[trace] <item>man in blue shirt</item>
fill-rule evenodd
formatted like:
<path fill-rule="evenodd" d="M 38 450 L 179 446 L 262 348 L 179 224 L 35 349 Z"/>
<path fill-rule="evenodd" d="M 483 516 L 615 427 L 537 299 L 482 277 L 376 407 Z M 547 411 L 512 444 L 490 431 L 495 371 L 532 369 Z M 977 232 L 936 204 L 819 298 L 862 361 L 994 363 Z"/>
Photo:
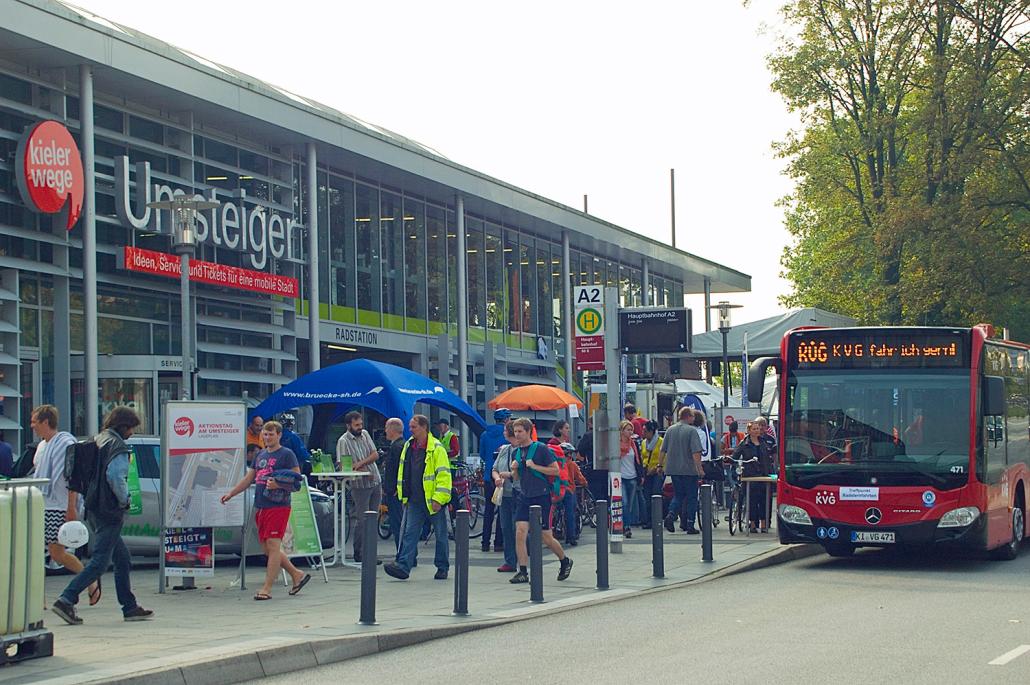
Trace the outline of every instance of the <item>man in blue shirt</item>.
<path fill-rule="evenodd" d="M 483 464 L 483 474 L 490 474 L 496 456 L 501 447 L 507 443 L 505 436 L 505 428 L 512 418 L 511 410 L 504 408 L 499 408 L 494 411 L 493 417 L 496 424 L 486 428 L 480 436 L 479 451 Z M 483 535 L 481 549 L 485 552 L 489 551 L 494 518 L 496 507 L 493 503 L 492 498 L 495 487 L 491 478 L 484 477 L 484 492 L 485 504 L 483 514 Z M 505 542 L 501 530 L 500 519 L 498 515 L 496 533 L 494 537 L 494 551 L 503 551 Z"/>

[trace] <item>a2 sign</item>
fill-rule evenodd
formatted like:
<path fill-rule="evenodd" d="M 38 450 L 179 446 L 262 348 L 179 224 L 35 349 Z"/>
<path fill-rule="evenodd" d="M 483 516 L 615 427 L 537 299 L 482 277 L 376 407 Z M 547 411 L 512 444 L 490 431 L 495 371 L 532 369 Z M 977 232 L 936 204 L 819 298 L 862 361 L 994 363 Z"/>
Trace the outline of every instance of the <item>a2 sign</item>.
<path fill-rule="evenodd" d="M 652 308 L 620 309 L 618 330 L 621 352 L 628 354 L 642 354 L 653 353 L 682 354 L 691 351 L 691 311 L 686 308 Z M 575 333 L 577 338 L 604 335 L 604 290 L 603 286 L 574 286 L 573 299 L 575 311 Z"/>

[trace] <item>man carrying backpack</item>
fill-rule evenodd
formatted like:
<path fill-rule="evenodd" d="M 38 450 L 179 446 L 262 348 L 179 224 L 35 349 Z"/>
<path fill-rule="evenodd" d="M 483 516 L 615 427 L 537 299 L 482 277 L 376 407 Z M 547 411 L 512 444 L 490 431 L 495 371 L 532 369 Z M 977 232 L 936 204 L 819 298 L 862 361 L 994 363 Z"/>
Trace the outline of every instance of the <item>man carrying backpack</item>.
<path fill-rule="evenodd" d="M 58 541 L 58 531 L 65 522 L 79 520 L 78 505 L 79 493 L 69 489 L 68 480 L 65 475 L 66 454 L 69 447 L 75 445 L 75 439 L 69 432 L 57 430 L 59 411 L 52 405 L 44 404 L 35 408 L 30 415 L 30 428 L 41 440 L 36 447 L 35 460 L 35 476 L 50 481 L 41 487 L 44 497 L 44 522 L 45 540 L 51 559 L 73 573 L 80 573 L 84 568 L 82 562 L 74 555 L 69 553 Z M 89 586 L 89 605 L 95 605 L 101 598 L 100 578 Z"/>
<path fill-rule="evenodd" d="M 128 407 L 120 406 L 112 410 L 105 418 L 102 432 L 96 436 L 96 460 L 92 478 L 85 495 L 86 518 L 93 530 L 92 556 L 85 568 L 75 576 L 52 606 L 52 611 L 68 623 L 74 625 L 83 623 L 74 610 L 79 596 L 89 585 L 98 580 L 113 560 L 116 592 L 126 622 L 150 619 L 154 613 L 139 606 L 131 590 L 130 575 L 130 555 L 121 536 L 123 520 L 130 503 L 127 482 L 129 463 L 129 449 L 125 442 L 141 422 L 135 412 Z"/>
<path fill-rule="evenodd" d="M 568 578 L 571 572 L 572 562 L 550 531 L 550 516 L 552 497 L 552 479 L 559 477 L 560 469 L 553 454 L 548 447 L 532 439 L 533 424 L 528 419 L 520 418 L 513 422 L 516 447 L 515 457 L 512 461 L 512 473 L 521 485 L 522 495 L 517 502 L 516 521 L 516 551 L 519 570 L 509 581 L 515 585 L 529 582 L 527 567 L 528 563 L 527 539 L 530 519 L 530 507 L 536 505 L 541 506 L 542 541 L 560 559 L 560 569 L 557 579 L 562 581 Z"/>

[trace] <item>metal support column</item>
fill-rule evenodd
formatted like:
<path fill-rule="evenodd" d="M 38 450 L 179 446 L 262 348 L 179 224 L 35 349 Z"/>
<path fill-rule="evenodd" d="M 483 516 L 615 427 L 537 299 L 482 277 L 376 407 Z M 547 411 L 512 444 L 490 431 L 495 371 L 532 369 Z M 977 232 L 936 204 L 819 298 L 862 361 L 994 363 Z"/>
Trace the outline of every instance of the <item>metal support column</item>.
<path fill-rule="evenodd" d="M 528 545 L 530 585 L 530 602 L 535 603 L 541 603 L 545 601 L 543 592 L 542 539 L 542 506 L 533 504 L 529 509 L 529 530 L 527 543 Z"/>
<path fill-rule="evenodd" d="M 456 511 L 455 533 L 454 531 L 455 551 L 454 606 L 453 615 L 464 616 L 469 615 L 468 606 L 469 576 L 469 540 L 470 512 L 466 508 Z"/>
<path fill-rule="evenodd" d="M 463 196 L 457 195 L 455 199 L 457 246 L 457 286 L 458 356 L 458 391 L 459 397 L 477 409 L 475 400 L 469 398 L 468 369 L 468 338 L 467 261 L 466 232 Z M 460 443 L 467 452 L 469 444 L 467 427 L 463 421 L 460 426 L 461 430 Z"/>
<path fill-rule="evenodd" d="M 80 65 L 80 143 L 84 173 L 84 195 L 81 219 L 82 225 L 84 321 L 84 383 L 85 421 L 84 434 L 91 435 L 97 433 L 99 428 L 98 339 L 97 312 L 96 229 L 93 77 L 90 65 Z"/>
<path fill-rule="evenodd" d="M 319 279 L 318 228 L 317 163 L 317 151 L 314 143 L 308 142 L 306 148 L 307 175 L 305 181 L 305 198 L 307 206 L 308 246 L 308 303 L 309 363 L 310 371 L 320 370 L 320 322 Z"/>
<path fill-rule="evenodd" d="M 641 306 L 646 307 L 651 306 L 650 297 L 650 281 L 649 260 L 644 258 L 642 266 Z M 644 354 L 644 373 L 650 375 L 652 371 L 652 359 L 650 354 Z M 683 306 L 681 302 L 679 306 Z"/>
<path fill-rule="evenodd" d="M 618 427 L 622 416 L 622 407 L 618 404 L 621 394 L 620 377 L 621 353 L 618 346 L 618 325 L 619 293 L 617 287 L 606 287 L 604 293 L 604 318 L 606 326 L 605 347 L 605 365 L 607 385 L 606 394 L 608 424 L 607 429 L 607 448 L 609 483 L 612 483 L 612 474 L 621 481 L 619 451 L 620 440 Z M 611 537 L 611 553 L 621 555 L 623 539 L 621 523 Z M 621 507 L 620 516 L 624 518 L 626 505 L 620 489 Z"/>
<path fill-rule="evenodd" d="M 711 279 L 708 277 L 704 277 L 704 314 L 705 332 L 711 331 L 711 322 L 710 318 L 711 306 Z M 706 370 L 706 375 L 705 379 L 707 383 L 711 384 L 713 376 L 712 373 L 712 363 L 709 359 L 705 364 Z"/>
<path fill-rule="evenodd" d="M 566 391 L 574 394 L 574 369 L 573 356 L 574 330 L 571 275 L 571 259 L 570 240 L 568 231 L 562 231 L 562 263 L 561 267 L 562 287 L 562 332 L 564 343 L 564 366 Z"/>

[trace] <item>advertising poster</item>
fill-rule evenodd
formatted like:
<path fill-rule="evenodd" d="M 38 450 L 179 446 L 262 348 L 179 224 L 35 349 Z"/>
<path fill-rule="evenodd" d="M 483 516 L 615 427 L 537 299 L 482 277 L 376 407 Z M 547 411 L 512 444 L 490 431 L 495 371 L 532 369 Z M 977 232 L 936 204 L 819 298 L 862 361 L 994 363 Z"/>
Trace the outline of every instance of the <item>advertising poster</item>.
<path fill-rule="evenodd" d="M 164 538 L 165 568 L 165 576 L 214 577 L 214 540 L 211 528 L 179 528 L 166 530 Z"/>
<path fill-rule="evenodd" d="M 164 412 L 162 442 L 164 447 L 163 474 L 164 525 L 168 528 L 214 527 L 242 526 L 244 522 L 243 498 L 235 498 L 224 506 L 219 501 L 244 475 L 246 412 L 244 403 L 224 402 L 168 401 Z"/>
<path fill-rule="evenodd" d="M 616 542 L 622 542 L 623 538 L 623 495 L 621 474 L 617 472 L 609 472 L 610 493 L 611 541 Z"/>
<path fill-rule="evenodd" d="M 291 512 L 287 529 L 282 542 L 283 552 L 288 556 L 321 556 L 322 550 L 321 545 L 307 483 L 302 481 L 301 489 L 291 494 Z"/>

